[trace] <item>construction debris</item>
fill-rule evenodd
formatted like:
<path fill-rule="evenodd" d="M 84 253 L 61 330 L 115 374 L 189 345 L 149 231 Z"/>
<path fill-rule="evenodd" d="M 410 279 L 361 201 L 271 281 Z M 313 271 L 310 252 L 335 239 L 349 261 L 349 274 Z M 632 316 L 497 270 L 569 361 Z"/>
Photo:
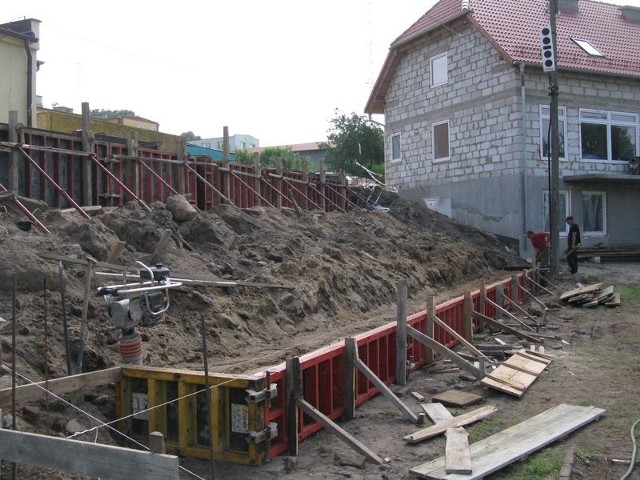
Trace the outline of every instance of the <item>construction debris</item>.
<path fill-rule="evenodd" d="M 560 300 L 572 306 L 588 308 L 593 308 L 599 305 L 605 305 L 611 307 L 620 306 L 620 295 L 615 293 L 613 285 L 602 289 L 603 283 L 596 283 L 589 285 L 583 286 L 567 291 L 560 295 Z"/>

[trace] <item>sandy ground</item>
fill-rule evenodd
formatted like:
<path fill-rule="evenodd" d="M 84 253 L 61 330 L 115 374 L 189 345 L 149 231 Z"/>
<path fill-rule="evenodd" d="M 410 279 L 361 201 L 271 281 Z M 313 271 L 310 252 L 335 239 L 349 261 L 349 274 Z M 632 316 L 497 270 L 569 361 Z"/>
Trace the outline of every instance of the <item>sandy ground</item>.
<path fill-rule="evenodd" d="M 517 265 L 519 260 L 488 234 L 460 225 L 422 207 L 389 198 L 390 213 L 361 209 L 345 215 L 259 209 L 243 212 L 225 206 L 214 212 L 199 212 L 193 220 L 176 222 L 164 205 L 154 205 L 152 214 L 133 206 L 106 210 L 87 221 L 75 214 L 50 210 L 41 216 L 52 231 L 51 236 L 18 229 L 14 212 L 0 213 L 0 316 L 7 321 L 1 327 L 3 363 L 7 364 L 12 354 L 10 333 L 13 285 L 16 281 L 17 369 L 26 379 L 39 380 L 66 375 L 59 265 L 41 254 L 105 261 L 117 241 L 126 241 L 126 247 L 113 263 L 132 266 L 137 261 L 160 261 L 174 272 L 202 279 L 274 284 L 284 288 L 233 287 L 220 289 L 191 283 L 172 297 L 171 309 L 159 325 L 142 329 L 145 365 L 203 369 L 199 323 L 204 314 L 212 353 L 208 362 L 214 371 L 249 372 L 388 322 L 395 314 L 395 287 L 401 277 L 409 281 L 409 312 L 419 311 L 428 292 L 442 300 L 479 285 L 478 281 L 507 277 L 512 273 L 501 268 Z M 577 445 L 573 479 L 618 479 L 628 466 L 610 459 L 631 459 L 629 427 L 640 414 L 640 379 L 636 368 L 640 345 L 639 301 L 624 296 L 621 308 L 580 309 L 564 305 L 547 316 L 546 332 L 558 337 L 544 344 L 555 359 L 520 400 L 487 388 L 459 373 L 413 372 L 409 386 L 429 399 L 444 390 L 459 389 L 483 396 L 483 403 L 498 405 L 498 413 L 481 423 L 489 435 L 561 403 L 596 406 L 607 410 L 605 418 L 576 432 L 556 448 Z M 356 419 L 342 425 L 376 453 L 391 460 L 386 466 L 374 466 L 324 431 L 301 443 L 300 455 L 294 459 L 279 458 L 261 467 L 249 469 L 216 462 L 216 478 L 327 478 L 408 478 L 408 469 L 444 453 L 444 438 L 436 438 L 416 446 L 406 446 L 401 437 L 416 430 L 381 396 L 358 408 Z M 116 346 L 120 331 L 112 325 L 101 297 L 91 297 L 88 306 L 89 324 L 83 358 L 84 372 L 121 364 Z M 605 282 L 619 289 L 640 284 L 638 263 L 582 264 L 577 276 L 562 274 L 552 282 L 560 290 L 569 290 L 579 283 Z M 64 263 L 64 294 L 74 370 L 80 342 L 86 267 Z M 40 415 L 33 409 L 18 411 L 20 429 L 64 435 L 65 423 L 76 414 L 62 407 L 52 415 Z M 185 478 L 209 477 L 210 463 L 181 459 Z M 113 406 L 96 394 L 82 408 L 108 420 Z M 168 246 L 152 259 L 154 250 L 166 230 L 172 233 Z M 83 478 L 29 470 L 29 478 Z M 107 282 L 93 273 L 91 291 Z M 420 404 L 406 394 L 403 398 L 417 413 Z M 490 332 L 481 332 L 477 341 L 494 341 Z M 515 478 L 498 472 L 490 478 Z M 517 338 L 501 337 L 517 346 Z"/>

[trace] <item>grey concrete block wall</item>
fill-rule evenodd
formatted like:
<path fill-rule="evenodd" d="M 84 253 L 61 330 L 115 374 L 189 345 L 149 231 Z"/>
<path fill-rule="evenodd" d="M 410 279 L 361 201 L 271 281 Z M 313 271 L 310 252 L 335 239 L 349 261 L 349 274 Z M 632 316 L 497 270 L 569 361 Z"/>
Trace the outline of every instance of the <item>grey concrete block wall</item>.
<path fill-rule="evenodd" d="M 537 65 L 526 65 L 524 69 L 505 61 L 489 41 L 473 27 L 465 25 L 429 43 L 425 42 L 409 51 L 400 63 L 385 96 L 385 116 L 386 182 L 403 196 L 417 199 L 447 197 L 451 199 L 451 216 L 461 222 L 510 238 L 519 243 L 522 253 L 527 254 L 530 247 L 522 235 L 525 228 L 543 229 L 543 196 L 548 187 L 548 161 L 540 154 L 540 105 L 549 106 L 548 75 Z M 614 228 L 618 211 L 632 208 L 633 203 L 639 203 L 640 193 L 637 189 L 623 194 L 613 185 L 596 185 L 564 184 L 562 177 L 596 172 L 624 174 L 629 170 L 625 162 L 584 161 L 580 159 L 580 131 L 579 112 L 581 108 L 640 114 L 640 81 L 629 78 L 611 79 L 605 76 L 559 71 L 558 76 L 560 91 L 558 104 L 566 110 L 567 159 L 560 162 L 560 189 L 570 196 L 572 213 L 580 219 L 582 191 L 601 191 L 606 193 L 608 225 L 605 241 L 609 243 L 628 241 L 629 237 L 620 227 Z M 450 159 L 433 161 L 431 130 L 433 123 L 449 121 Z M 448 58 L 448 83 L 434 88 L 430 88 L 430 58 L 445 52 Z M 401 133 L 402 159 L 391 163 L 391 134 Z M 637 240 L 640 229 L 640 215 L 626 223 Z M 521 74 L 524 80 L 524 105 L 521 84 Z"/>

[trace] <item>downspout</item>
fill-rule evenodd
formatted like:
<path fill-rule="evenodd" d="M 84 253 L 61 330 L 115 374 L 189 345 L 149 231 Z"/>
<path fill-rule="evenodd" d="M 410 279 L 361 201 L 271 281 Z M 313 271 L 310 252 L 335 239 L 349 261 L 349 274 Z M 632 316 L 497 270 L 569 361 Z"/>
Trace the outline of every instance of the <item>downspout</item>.
<path fill-rule="evenodd" d="M 526 93 L 524 69 L 525 69 L 525 65 L 522 61 L 519 65 L 520 72 L 521 92 L 521 107 L 522 111 L 521 126 L 521 132 L 523 172 L 522 177 L 523 181 L 522 210 L 522 219 L 523 223 L 521 233 L 525 232 L 528 228 L 527 210 L 528 204 L 528 188 L 526 150 Z M 522 241 L 522 236 L 520 235 L 520 242 L 526 247 L 526 242 Z"/>
<path fill-rule="evenodd" d="M 33 81 L 32 77 L 33 73 L 33 57 L 31 49 L 31 39 L 25 37 L 24 42 L 27 58 L 27 95 L 26 99 L 27 103 L 27 127 L 32 128 L 33 126 L 33 95 L 32 91 L 33 87 Z"/>

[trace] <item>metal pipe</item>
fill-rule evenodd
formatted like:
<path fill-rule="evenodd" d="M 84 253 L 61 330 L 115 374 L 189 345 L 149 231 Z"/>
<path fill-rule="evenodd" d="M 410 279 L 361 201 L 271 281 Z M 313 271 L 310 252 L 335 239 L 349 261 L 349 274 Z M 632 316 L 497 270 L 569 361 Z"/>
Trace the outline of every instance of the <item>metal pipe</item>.
<path fill-rule="evenodd" d="M 137 196 L 125 185 L 111 172 L 105 167 L 101 164 L 96 155 L 92 153 L 89 155 L 89 159 L 91 160 L 109 176 L 117 183 L 130 195 L 135 199 L 149 212 L 151 212 L 150 207 L 142 200 Z"/>
<path fill-rule="evenodd" d="M 16 205 L 29 219 L 31 221 L 35 224 L 45 233 L 50 235 L 50 231 L 22 204 L 16 196 L 11 199 Z M 0 192 L 8 191 L 0 182 Z"/>
<path fill-rule="evenodd" d="M 79 212 L 87 219 L 90 219 L 89 215 L 72 199 L 70 195 L 55 182 L 40 166 L 21 146 L 17 146 L 18 150 L 22 152 L 23 154 L 29 161 L 48 181 L 52 183 L 57 191 Z"/>

